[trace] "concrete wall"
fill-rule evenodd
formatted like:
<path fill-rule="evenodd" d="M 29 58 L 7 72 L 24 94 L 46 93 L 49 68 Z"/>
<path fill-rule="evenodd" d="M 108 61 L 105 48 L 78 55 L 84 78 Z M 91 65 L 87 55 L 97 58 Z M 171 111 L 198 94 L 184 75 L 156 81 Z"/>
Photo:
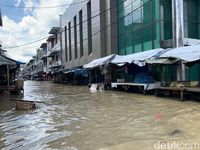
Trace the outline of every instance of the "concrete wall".
<path fill-rule="evenodd" d="M 68 8 L 67 8 L 65 13 L 61 17 L 62 42 L 62 55 L 63 63 L 65 68 L 71 68 L 81 66 L 93 60 L 94 59 L 106 56 L 117 52 L 117 43 L 116 36 L 112 36 L 112 34 L 116 34 L 117 30 L 117 23 L 114 24 L 113 21 L 117 16 L 117 12 L 114 3 L 118 0 L 91 0 L 91 35 L 88 35 L 88 19 L 87 4 L 90 0 L 74 5 L 76 3 L 81 1 L 79 0 L 74 0 L 72 5 Z M 83 37 L 83 56 L 81 57 L 80 33 L 79 27 L 80 27 L 79 17 L 79 13 L 82 9 L 82 15 Z M 75 60 L 75 51 L 74 28 L 74 18 L 76 15 L 77 31 L 77 57 Z M 92 52 L 89 54 L 88 41 L 89 36 L 92 36 Z M 71 25 L 71 37 L 69 40 L 69 21 Z M 71 41 L 71 46 L 72 60 L 70 60 L 70 43 Z M 67 39 L 65 39 L 65 28 L 67 28 Z M 113 13 L 114 11 L 115 9 L 115 13 Z M 67 60 L 66 58 L 67 55 Z"/>

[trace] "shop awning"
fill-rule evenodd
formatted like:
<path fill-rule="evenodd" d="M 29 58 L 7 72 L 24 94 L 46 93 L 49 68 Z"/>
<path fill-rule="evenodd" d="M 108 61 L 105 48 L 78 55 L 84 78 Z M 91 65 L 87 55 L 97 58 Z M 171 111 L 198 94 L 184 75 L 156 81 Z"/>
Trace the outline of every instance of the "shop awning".
<path fill-rule="evenodd" d="M 169 64 L 173 64 L 177 62 L 179 60 L 176 59 L 170 60 L 166 58 L 162 58 L 158 59 L 149 59 L 145 61 L 146 63 L 151 64 L 167 64 L 165 65 Z"/>
<path fill-rule="evenodd" d="M 84 68 L 93 68 L 107 64 L 108 64 L 117 56 L 114 54 L 112 55 L 110 55 L 102 58 L 96 59 L 87 64 L 82 67 Z"/>
<path fill-rule="evenodd" d="M 195 61 L 200 60 L 200 44 L 196 45 L 188 46 L 183 47 L 175 48 L 168 51 L 159 56 L 161 58 L 174 58 L 186 61 L 187 62 L 191 62 Z"/>
<path fill-rule="evenodd" d="M 114 58 L 111 62 L 111 63 L 116 64 L 124 64 L 128 63 L 129 64 L 134 63 L 138 65 L 139 66 L 144 66 L 145 64 L 145 60 L 152 58 L 154 56 L 160 52 L 164 50 L 165 49 L 159 48 L 157 49 L 155 49 L 142 52 L 132 54 L 128 55 L 121 56 L 119 55 Z"/>
<path fill-rule="evenodd" d="M 72 72 L 74 70 L 72 69 L 64 69 L 61 71 L 63 74 L 67 74 Z"/>

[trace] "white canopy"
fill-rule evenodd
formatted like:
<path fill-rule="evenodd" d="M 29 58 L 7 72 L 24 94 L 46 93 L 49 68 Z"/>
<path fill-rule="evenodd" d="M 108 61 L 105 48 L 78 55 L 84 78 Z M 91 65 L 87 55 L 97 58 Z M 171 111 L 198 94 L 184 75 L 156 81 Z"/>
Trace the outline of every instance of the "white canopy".
<path fill-rule="evenodd" d="M 161 55 L 160 54 L 160 58 L 174 58 L 183 60 L 187 62 L 191 62 L 195 61 L 200 60 L 200 44 L 196 45 L 195 45 L 183 47 L 175 48 L 166 52 Z"/>
<path fill-rule="evenodd" d="M 111 63 L 116 64 L 134 63 L 140 66 L 144 66 L 145 64 L 145 60 L 152 58 L 154 56 L 163 50 L 165 49 L 159 48 L 157 49 L 155 49 L 142 52 L 132 54 L 123 56 L 119 56 L 119 55 L 114 58 L 111 62 Z"/>
<path fill-rule="evenodd" d="M 110 63 L 110 61 L 117 55 L 114 54 L 112 55 L 110 55 L 102 58 L 96 59 L 87 64 L 84 65 L 83 68 L 93 68 L 103 65 Z"/>
<path fill-rule="evenodd" d="M 159 59 L 150 59 L 146 60 L 146 63 L 151 64 L 173 64 L 177 62 L 179 60 L 176 59 L 170 60 L 166 58 L 161 58 Z"/>

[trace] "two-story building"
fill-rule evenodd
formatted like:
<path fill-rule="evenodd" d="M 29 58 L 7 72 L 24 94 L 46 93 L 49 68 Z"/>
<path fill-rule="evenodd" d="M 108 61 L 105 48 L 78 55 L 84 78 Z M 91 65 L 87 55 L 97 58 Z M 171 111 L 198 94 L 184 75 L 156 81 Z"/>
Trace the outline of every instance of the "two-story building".
<path fill-rule="evenodd" d="M 47 58 L 48 56 L 47 61 L 47 72 L 52 74 L 53 73 L 58 70 L 62 68 L 61 59 L 61 53 L 60 36 L 60 27 L 54 27 L 50 30 L 49 34 L 52 34 L 48 37 L 47 42 Z"/>
<path fill-rule="evenodd" d="M 36 57 L 35 56 L 24 66 L 23 71 L 23 76 L 28 79 L 34 79 L 34 77 L 37 73 L 36 66 Z"/>
<path fill-rule="evenodd" d="M 47 43 L 43 43 L 37 51 L 36 60 L 37 61 L 36 65 L 37 63 L 36 67 L 36 71 L 37 77 L 41 79 L 41 80 L 46 79 L 47 69 Z"/>
<path fill-rule="evenodd" d="M 40 55 L 40 60 L 44 61 L 43 62 L 43 71 L 46 75 L 47 71 L 47 43 L 42 43 L 40 47 L 41 50 Z"/>

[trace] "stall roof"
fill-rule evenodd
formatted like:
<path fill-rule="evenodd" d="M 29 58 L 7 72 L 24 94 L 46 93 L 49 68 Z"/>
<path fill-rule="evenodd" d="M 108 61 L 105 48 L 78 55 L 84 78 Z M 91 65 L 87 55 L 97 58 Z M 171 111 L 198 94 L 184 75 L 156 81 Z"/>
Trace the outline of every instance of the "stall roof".
<path fill-rule="evenodd" d="M 159 59 L 150 59 L 146 60 L 146 63 L 151 64 L 173 64 L 177 62 L 179 60 L 176 59 L 170 60 L 166 58 L 161 58 Z"/>
<path fill-rule="evenodd" d="M 17 62 L 5 56 L 1 55 L 0 56 L 0 65 L 16 65 Z"/>
<path fill-rule="evenodd" d="M 65 74 L 72 72 L 70 71 L 74 69 L 63 69 L 60 71 L 64 74 Z"/>
<path fill-rule="evenodd" d="M 84 65 L 83 68 L 93 68 L 103 65 L 110 63 L 112 60 L 113 59 L 114 59 L 116 55 L 114 54 L 107 56 L 102 58 L 96 59 L 87 64 Z"/>
<path fill-rule="evenodd" d="M 114 58 L 111 62 L 111 63 L 115 64 L 119 64 L 134 63 L 140 66 L 143 66 L 144 65 L 144 61 L 151 58 L 160 52 L 164 50 L 165 49 L 159 48 L 157 49 L 155 49 L 142 52 L 132 54 L 128 55 L 121 56 L 119 55 Z"/>
<path fill-rule="evenodd" d="M 183 60 L 187 62 L 191 62 L 195 61 L 200 60 L 200 44 L 196 45 L 192 45 L 192 46 L 181 47 L 172 49 L 166 52 L 161 55 L 160 54 L 160 58 L 174 58 Z"/>
<path fill-rule="evenodd" d="M 19 61 L 15 61 L 17 65 L 25 65 L 27 63 Z"/>

